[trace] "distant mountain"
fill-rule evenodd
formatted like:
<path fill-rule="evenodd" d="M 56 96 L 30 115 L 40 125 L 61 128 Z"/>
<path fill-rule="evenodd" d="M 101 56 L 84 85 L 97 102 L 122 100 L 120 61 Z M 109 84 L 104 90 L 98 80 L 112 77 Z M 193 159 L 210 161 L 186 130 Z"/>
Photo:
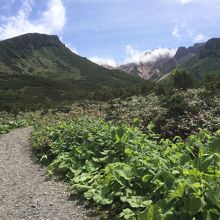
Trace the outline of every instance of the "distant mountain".
<path fill-rule="evenodd" d="M 119 70 L 110 70 L 102 67 L 86 59 L 75 54 L 62 43 L 57 36 L 53 36 L 35 33 L 31 33 L 9 39 L 8 40 L 0 41 L 0 103 L 13 102 L 20 102 L 25 100 L 27 103 L 51 100 L 66 100 L 78 99 L 87 95 L 96 88 L 102 86 L 113 88 L 117 88 L 128 87 L 141 84 L 144 81 L 137 77 L 131 76 Z"/>
<path fill-rule="evenodd" d="M 204 75 L 209 73 L 213 74 L 215 73 L 220 74 L 220 38 L 213 38 L 204 43 L 200 44 L 196 44 L 192 47 L 186 48 L 179 48 L 176 54 L 173 59 L 169 60 L 163 67 L 161 71 L 162 75 L 162 79 L 166 78 L 172 70 L 176 68 L 188 70 L 190 72 L 197 78 L 200 78 Z"/>
<path fill-rule="evenodd" d="M 171 72 L 172 70 L 180 67 L 190 60 L 194 57 L 200 54 L 200 53 L 204 48 L 205 43 L 198 43 L 188 48 L 184 47 L 179 47 L 175 54 L 173 58 L 170 59 L 161 66 L 160 71 L 160 76 L 162 77 L 167 74 Z"/>
<path fill-rule="evenodd" d="M 214 38 L 207 41 L 199 52 L 193 57 L 187 61 L 183 63 L 180 67 L 185 69 L 191 72 L 196 76 L 199 77 L 205 74 L 210 73 L 216 73 L 220 74 L 220 38 Z"/>
<path fill-rule="evenodd" d="M 127 85 L 140 82 L 140 80 L 134 77 L 131 77 L 121 71 L 114 71 L 101 67 L 85 58 L 79 56 L 75 54 L 62 43 L 57 36 L 53 36 L 34 33 L 32 34 L 27 34 L 17 37 L 2 41 L 0 41 L 0 73 L 4 74 L 29 75 L 47 78 L 47 79 L 60 80 L 73 80 L 76 85 L 83 81 L 92 85 L 120 86 Z"/>
<path fill-rule="evenodd" d="M 140 61 L 135 63 L 129 63 L 119 66 L 118 69 L 122 70 L 127 73 L 131 75 L 138 76 L 146 80 L 158 78 L 160 77 L 160 72 L 161 66 L 162 66 L 173 57 L 174 53 L 174 51 L 170 49 L 166 48 L 161 48 L 163 49 L 155 49 L 151 51 L 145 53 L 140 57 Z"/>
<path fill-rule="evenodd" d="M 143 62 L 136 64 L 138 63 L 130 63 L 123 65 L 120 66 L 119 69 L 132 75 L 137 76 L 146 80 L 152 79 L 160 77 L 161 66 L 162 66 L 171 59 L 168 57 L 164 57 L 166 58 L 161 58 L 155 61 L 151 62 L 147 62 L 143 63 Z"/>
<path fill-rule="evenodd" d="M 131 63 L 124 65 L 120 66 L 120 69 L 132 75 L 136 75 L 144 79 L 157 80 L 163 78 L 173 70 L 177 68 L 182 68 L 192 72 L 195 76 L 199 77 L 204 74 L 209 73 L 220 73 L 220 38 L 214 38 L 204 43 L 197 43 L 192 46 L 187 48 L 185 47 L 179 47 L 174 56 L 170 58 L 169 57 L 151 62 L 141 63 L 137 64 L 135 63 Z"/>

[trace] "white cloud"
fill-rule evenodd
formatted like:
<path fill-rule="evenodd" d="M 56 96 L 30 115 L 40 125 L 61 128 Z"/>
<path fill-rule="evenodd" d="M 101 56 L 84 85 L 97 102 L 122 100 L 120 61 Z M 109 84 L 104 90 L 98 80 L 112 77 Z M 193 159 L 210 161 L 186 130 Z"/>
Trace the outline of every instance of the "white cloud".
<path fill-rule="evenodd" d="M 177 38 L 180 38 L 181 36 L 180 32 L 179 34 L 180 29 L 179 31 L 179 27 L 180 26 L 176 25 L 173 30 L 172 33 L 173 36 Z"/>
<path fill-rule="evenodd" d="M 197 43 L 205 42 L 208 38 L 208 37 L 200 33 L 201 34 L 199 34 L 195 36 L 194 37 L 194 42 Z"/>
<path fill-rule="evenodd" d="M 175 49 L 164 48 L 160 48 L 145 52 L 146 51 L 141 51 L 131 45 L 127 45 L 126 48 L 127 57 L 124 61 L 124 63 L 140 63 L 155 62 L 160 59 L 163 58 L 170 58 L 174 56 L 176 51 Z"/>
<path fill-rule="evenodd" d="M 88 58 L 89 60 L 93 61 L 93 62 L 103 66 L 108 66 L 115 67 L 115 68 L 121 65 L 122 64 L 134 63 L 138 64 L 140 63 L 155 62 L 160 59 L 163 58 L 170 58 L 174 56 L 176 52 L 176 50 L 175 49 L 163 48 L 153 49 L 155 50 L 143 51 L 139 50 L 131 45 L 127 45 L 125 48 L 126 57 L 122 63 L 120 65 L 115 59 L 109 58 L 104 58 L 96 56 Z"/>
<path fill-rule="evenodd" d="M 183 5 L 185 4 L 194 3 L 198 5 L 204 5 L 211 6 L 211 8 L 214 4 L 214 7 L 219 6 L 220 4 L 219 0 L 209 0 L 211 1 L 203 0 L 170 0 L 174 2 L 175 1 Z"/>
<path fill-rule="evenodd" d="M 180 22 L 174 26 L 172 33 L 172 35 L 176 38 L 180 39 L 184 37 L 183 36 L 186 38 L 188 38 L 195 43 L 204 42 L 208 39 L 208 36 L 206 36 L 201 33 L 196 32 L 191 26 L 184 21 L 182 22 Z"/>
<path fill-rule="evenodd" d="M 116 61 L 114 59 L 110 58 L 103 58 L 95 56 L 88 58 L 90 60 L 93 62 L 103 66 L 105 66 L 116 67 L 114 68 L 118 67 L 118 65 Z"/>
<path fill-rule="evenodd" d="M 30 13 L 31 15 L 33 1 L 31 0 L 24 0 L 20 9 L 16 15 L 14 16 L 9 17 L 5 18 L 5 17 L 1 18 L 3 24 L 0 27 L 0 40 L 1 40 L 27 33 L 34 32 L 49 34 L 56 34 L 63 30 L 64 25 L 65 27 L 66 19 L 66 11 L 64 6 L 62 2 L 62 0 L 49 0 L 47 7 L 47 10 L 44 11 L 40 13 L 39 18 L 34 20 L 30 20 Z"/>
<path fill-rule="evenodd" d="M 194 0 L 178 0 L 178 2 L 180 2 L 182 4 L 186 4 L 192 2 Z"/>
<path fill-rule="evenodd" d="M 68 43 L 64 45 L 66 46 L 66 47 L 70 49 L 73 53 L 78 54 L 79 54 L 76 48 L 69 43 Z"/>
<path fill-rule="evenodd" d="M 66 13 L 65 8 L 61 0 L 50 0 L 50 2 L 48 4 L 48 10 L 47 10 L 42 13 L 42 20 L 39 22 L 49 29 L 50 32 L 59 32 L 64 26 L 66 22 Z"/>

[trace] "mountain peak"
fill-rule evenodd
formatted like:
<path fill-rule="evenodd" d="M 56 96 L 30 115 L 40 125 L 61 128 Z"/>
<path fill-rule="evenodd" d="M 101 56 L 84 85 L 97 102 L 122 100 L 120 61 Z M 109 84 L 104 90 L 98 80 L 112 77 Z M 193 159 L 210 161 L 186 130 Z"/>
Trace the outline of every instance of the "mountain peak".
<path fill-rule="evenodd" d="M 30 39 L 28 40 L 33 39 L 52 39 L 58 41 L 59 41 L 59 37 L 56 35 L 50 35 L 38 33 L 27 33 L 25 34 L 11 38 L 4 40 L 5 41 L 9 41 L 13 39 L 13 40 L 16 39 Z"/>
<path fill-rule="evenodd" d="M 218 54 L 219 56 L 220 52 L 220 38 L 213 38 L 209 40 L 208 40 L 205 45 L 205 49 L 209 50 L 207 51 L 213 51 L 211 52 Z"/>
<path fill-rule="evenodd" d="M 0 41 L 0 74 L 9 75 L 35 76 L 35 77 L 59 81 L 68 80 L 68 84 L 71 79 L 73 86 L 82 88 L 86 82 L 89 88 L 99 85 L 103 85 L 111 87 L 136 84 L 144 82 L 138 78 L 129 76 L 127 74 L 117 70 L 109 70 L 99 66 L 97 64 L 93 63 L 88 60 L 73 53 L 59 39 L 57 35 L 49 35 L 34 33 L 30 33 L 2 41 Z"/>
<path fill-rule="evenodd" d="M 189 52 L 187 48 L 185 47 L 179 47 L 175 55 L 175 58 L 178 59 L 187 55 L 188 55 Z"/>
<path fill-rule="evenodd" d="M 13 47 L 19 50 L 20 49 L 38 49 L 45 46 L 46 47 L 54 46 L 56 47 L 62 44 L 59 39 L 57 35 L 50 35 L 35 33 L 26 33 L 28 34 L 20 35 L 21 36 L 11 38 L 6 40 L 0 41 L 0 45 L 3 45 Z"/>

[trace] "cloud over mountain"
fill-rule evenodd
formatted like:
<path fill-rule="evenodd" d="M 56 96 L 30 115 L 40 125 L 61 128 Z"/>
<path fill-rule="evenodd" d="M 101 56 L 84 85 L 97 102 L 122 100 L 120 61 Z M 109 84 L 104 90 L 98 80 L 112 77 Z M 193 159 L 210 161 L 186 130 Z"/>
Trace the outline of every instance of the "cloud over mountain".
<path fill-rule="evenodd" d="M 153 50 L 143 51 L 139 50 L 135 47 L 131 45 L 126 45 L 125 50 L 125 58 L 122 63 L 117 62 L 116 60 L 112 58 L 100 57 L 97 56 L 89 57 L 90 60 L 100 65 L 106 66 L 117 67 L 121 65 L 122 64 L 134 63 L 138 64 L 143 63 L 152 63 L 157 61 L 160 59 L 168 58 L 172 58 L 175 54 L 176 50 L 175 49 L 163 48 L 158 48 Z"/>
<path fill-rule="evenodd" d="M 114 59 L 110 58 L 103 58 L 95 56 L 91 57 L 88 59 L 91 60 L 93 62 L 103 66 L 107 66 L 114 67 L 114 68 L 118 67 L 118 65 L 116 61 Z"/>
<path fill-rule="evenodd" d="M 127 57 L 124 61 L 124 63 L 140 63 L 155 62 L 160 59 L 163 58 L 170 58 L 174 56 L 176 51 L 175 49 L 164 48 L 160 48 L 148 51 L 143 51 L 139 50 L 131 45 L 127 45 L 126 48 Z"/>
<path fill-rule="evenodd" d="M 31 32 L 35 32 L 49 34 L 57 34 L 62 30 L 65 25 L 66 21 L 66 11 L 62 1 L 60 0 L 49 0 L 47 4 L 47 9 L 41 12 L 40 13 L 38 19 L 30 19 L 30 16 L 34 2 L 33 0 L 24 0 L 19 10 L 16 15 L 7 17 L 1 17 L 0 34 L 0 40 L 9 38 L 23 34 Z"/>

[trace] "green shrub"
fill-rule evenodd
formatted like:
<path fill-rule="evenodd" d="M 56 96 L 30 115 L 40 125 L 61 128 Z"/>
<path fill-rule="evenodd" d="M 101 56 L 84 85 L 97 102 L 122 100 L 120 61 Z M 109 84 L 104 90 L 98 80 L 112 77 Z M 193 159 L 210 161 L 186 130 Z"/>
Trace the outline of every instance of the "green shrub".
<path fill-rule="evenodd" d="M 99 206 L 110 210 L 110 217 L 118 216 L 121 219 L 201 219 L 217 219 L 220 214 L 220 188 L 219 184 L 220 180 L 220 130 L 214 134 L 210 134 L 204 131 L 200 131 L 198 135 L 192 135 L 184 142 L 179 136 L 172 140 L 164 139 L 158 140 L 158 137 L 149 131 L 147 134 L 142 133 L 139 128 L 122 124 L 115 126 L 102 120 L 98 120 L 86 118 L 69 122 L 61 122 L 51 126 L 44 126 L 36 127 L 32 134 L 32 140 L 34 148 L 40 151 L 40 160 L 43 162 L 49 162 L 48 174 L 59 174 L 70 183 L 73 189 L 83 194 L 85 198 L 94 202 Z"/>
<path fill-rule="evenodd" d="M 178 89 L 181 89 L 186 90 L 190 88 L 194 88 L 196 86 L 196 82 L 194 77 L 193 74 L 190 73 L 185 70 L 174 70 L 172 74 L 171 80 L 173 81 L 173 86 Z"/>

